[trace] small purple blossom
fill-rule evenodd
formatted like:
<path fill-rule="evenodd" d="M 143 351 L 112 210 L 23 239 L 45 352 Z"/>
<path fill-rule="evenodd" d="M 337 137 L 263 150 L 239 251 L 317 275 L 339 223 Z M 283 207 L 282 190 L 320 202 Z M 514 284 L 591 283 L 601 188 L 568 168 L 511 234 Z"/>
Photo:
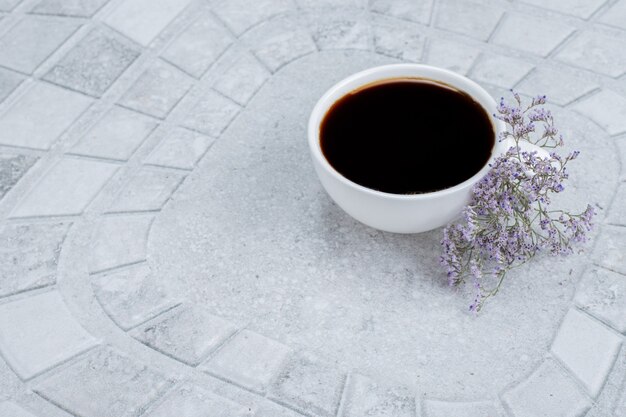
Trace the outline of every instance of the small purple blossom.
<path fill-rule="evenodd" d="M 546 100 L 546 96 L 537 96 L 525 108 L 519 95 L 513 92 L 516 104 L 512 105 L 501 99 L 495 116 L 507 124 L 508 130 L 500 134 L 499 140 L 513 139 L 514 143 L 505 153 L 496 159 L 487 175 L 474 186 L 470 203 L 463 212 L 461 221 L 447 226 L 443 231 L 441 263 L 446 270 L 449 284 L 453 286 L 460 285 L 469 277 L 476 296 L 470 307 L 470 311 L 479 311 L 486 299 L 497 293 L 508 270 L 525 263 L 541 251 L 556 255 L 566 255 L 572 253 L 574 244 L 586 242 L 588 232 L 592 230 L 592 222 L 596 211 L 589 205 L 582 213 L 573 214 L 560 210 L 550 210 L 551 195 L 565 191 L 564 181 L 568 179 L 567 164 L 578 157 L 579 151 L 574 151 L 564 157 L 553 151 L 547 157 L 541 156 L 535 151 L 523 151 L 518 144 L 523 140 L 544 148 L 554 148 L 563 145 L 563 139 L 557 132 L 551 112 L 542 107 Z M 537 123 L 543 125 L 543 133 L 534 135 Z M 495 284 L 487 285 L 495 279 Z"/>

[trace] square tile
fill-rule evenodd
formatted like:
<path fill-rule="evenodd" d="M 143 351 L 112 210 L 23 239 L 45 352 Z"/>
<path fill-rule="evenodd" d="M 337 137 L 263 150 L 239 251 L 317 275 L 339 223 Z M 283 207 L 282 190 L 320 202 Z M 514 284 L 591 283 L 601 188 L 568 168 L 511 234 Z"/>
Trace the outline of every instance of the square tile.
<path fill-rule="evenodd" d="M 190 105 L 181 122 L 183 126 L 206 134 L 217 138 L 221 133 L 230 123 L 240 111 L 240 107 L 232 101 L 217 93 L 209 90 L 205 93 L 200 95 L 196 94 L 192 97 L 188 96 L 185 100 Z"/>
<path fill-rule="evenodd" d="M 188 91 L 192 84 L 192 79 L 181 71 L 166 62 L 159 60 L 139 77 L 139 78 L 119 102 L 123 106 L 160 118 L 165 118 L 174 107 Z"/>
<path fill-rule="evenodd" d="M 212 351 L 237 330 L 234 325 L 222 319 L 211 314 L 205 309 L 194 306 L 183 306 L 169 313 L 164 317 L 158 317 L 153 321 L 136 329 L 131 332 L 133 337 L 152 348 L 182 362 L 192 366 L 198 365 Z"/>
<path fill-rule="evenodd" d="M 545 57 L 569 36 L 576 28 L 560 22 L 555 19 L 509 13 L 506 16 L 492 40 L 493 43 L 535 54 Z"/>
<path fill-rule="evenodd" d="M 131 180 L 124 186 L 116 197 L 114 202 L 108 210 L 108 212 L 129 212 L 150 211 L 159 210 L 171 196 L 184 177 L 182 174 L 144 169 L 134 174 Z"/>
<path fill-rule="evenodd" d="M 202 368 L 221 377 L 258 392 L 262 392 L 273 380 L 286 358 L 290 350 L 287 346 L 248 330 L 243 330 L 218 351 Z"/>
<path fill-rule="evenodd" d="M 562 370 L 551 360 L 547 360 L 527 379 L 503 394 L 503 401 L 512 411 L 514 416 L 539 416 L 560 417 L 581 416 L 592 406 L 588 398 L 575 383 L 565 376 Z"/>
<path fill-rule="evenodd" d="M 6 69 L 0 68 L 0 102 L 7 98 L 17 87 L 24 80 L 23 76 L 16 73 L 17 72 L 10 71 Z"/>
<path fill-rule="evenodd" d="M 0 200 L 6 195 L 21 178 L 32 166 L 38 159 L 38 157 L 8 153 L 0 153 Z"/>
<path fill-rule="evenodd" d="M 100 274 L 92 277 L 92 285 L 96 296 L 103 308 L 116 324 L 123 329 L 127 330 L 145 322 L 174 307 L 178 302 L 168 295 L 167 289 L 153 276 L 149 267 L 146 262 L 132 267 L 109 273 Z"/>
<path fill-rule="evenodd" d="M 611 135 L 617 135 L 626 132 L 626 120 L 623 116 L 626 112 L 626 97 L 623 96 L 609 89 L 604 89 L 597 93 L 585 98 L 574 104 L 573 108 L 589 117 L 607 131 Z"/>
<path fill-rule="evenodd" d="M 39 17 L 27 16 L 0 38 L 0 65 L 4 66 L 23 73 L 30 74 L 62 44 L 77 30 L 80 25 L 74 22 L 48 19 Z"/>
<path fill-rule="evenodd" d="M 553 10 L 557 12 L 571 15 L 587 19 L 606 1 L 602 0 L 524 0 L 524 2 L 546 9 Z"/>
<path fill-rule="evenodd" d="M 251 54 L 245 54 L 237 59 L 216 81 L 212 88 L 241 105 L 245 105 L 271 75 L 267 69 Z"/>
<path fill-rule="evenodd" d="M 200 78 L 206 71 L 217 59 L 233 42 L 233 37 L 223 26 L 214 19 L 208 16 L 202 16 L 186 29 L 170 44 L 162 55 L 167 60 L 196 78 Z"/>
<path fill-rule="evenodd" d="M 44 79 L 53 83 L 99 98 L 133 62 L 139 55 L 139 49 L 131 45 L 109 30 L 98 27 L 94 29 L 77 44 L 45 75 Z"/>
<path fill-rule="evenodd" d="M 255 0 L 254 7 L 250 7 L 248 0 L 231 0 L 224 2 L 220 2 L 215 5 L 214 10 L 217 16 L 227 24 L 233 31 L 236 35 L 240 35 L 255 24 L 267 19 L 272 16 L 294 10 L 295 3 L 291 0 Z"/>
<path fill-rule="evenodd" d="M 92 240 L 89 255 L 89 271 L 93 273 L 100 272 L 118 267 L 140 262 L 146 260 L 147 239 L 154 217 L 145 215 L 135 215 L 131 216 L 103 216 L 98 223 Z"/>
<path fill-rule="evenodd" d="M 191 0 L 160 0 L 156 2 L 153 0 L 126 0 L 123 2 L 119 3 L 118 7 L 103 20 L 106 24 L 139 43 L 145 46 L 149 45 L 154 38 L 180 13 L 187 7 Z"/>
<path fill-rule="evenodd" d="M 580 308 L 599 318 L 621 333 L 626 333 L 626 276 L 608 270 L 600 267 L 590 266 L 585 272 L 581 280 L 578 284 L 576 294 L 574 301 Z"/>
<path fill-rule="evenodd" d="M 19 293 L 25 291 L 45 287 L 56 283 L 57 268 L 61 247 L 69 228 L 68 224 L 34 224 L 25 225 L 7 225 L 0 232 L 0 271 L 0 297 Z"/>
<path fill-rule="evenodd" d="M 84 96 L 58 87 L 43 83 L 37 83 L 28 89 L 26 93 L 18 99 L 16 103 L 0 116 L 0 144 L 47 150 L 58 138 L 83 112 L 91 103 L 90 99 Z"/>
<path fill-rule="evenodd" d="M 31 9 L 31 13 L 47 15 L 69 16 L 78 17 L 91 17 L 107 3 L 111 0 L 42 0 Z"/>
<path fill-rule="evenodd" d="M 482 40 L 487 40 L 495 28 L 503 13 L 503 9 L 497 5 L 461 0 L 441 0 L 439 4 L 439 9 L 435 21 L 436 27 L 465 35 Z"/>
<path fill-rule="evenodd" d="M 149 134 L 153 131 L 157 124 L 153 119 L 129 110 L 114 106 L 70 149 L 70 153 L 124 161 L 129 159 Z"/>
<path fill-rule="evenodd" d="M 570 74 L 560 70 L 551 68 L 535 68 L 516 88 L 517 92 L 531 96 L 535 96 L 540 93 L 546 95 L 548 102 L 552 102 L 561 105 L 565 105 L 586 94 L 598 87 L 596 83 Z"/>
<path fill-rule="evenodd" d="M 69 158 L 62 160 L 51 168 L 37 184 L 27 193 L 25 198 L 16 206 L 11 215 L 13 217 L 80 215 L 84 210 L 117 170 L 118 166 L 107 163 Z"/>
<path fill-rule="evenodd" d="M 213 142 L 214 139 L 192 131 L 182 128 L 176 128 L 166 134 L 157 146 L 143 162 L 147 164 L 191 170 Z"/>
<path fill-rule="evenodd" d="M 369 0 L 369 9 L 374 12 L 396 17 L 402 19 L 409 20 L 421 23 L 427 24 L 430 20 L 431 13 L 433 5 L 433 0 Z"/>
<path fill-rule="evenodd" d="M 622 47 L 626 41 L 626 34 L 616 35 L 598 31 L 588 30 L 576 35 L 574 39 L 570 41 L 555 55 L 558 60 L 605 75 L 616 77 L 626 72 L 626 50 Z"/>
<path fill-rule="evenodd" d="M 171 386 L 172 381 L 166 377 L 143 364 L 135 361 L 108 348 L 100 348 L 94 350 L 80 360 L 60 370 L 44 380 L 37 382 L 34 389 L 39 395 L 75 415 L 84 416 L 103 416 L 128 417 L 142 415 L 145 408 L 167 389 Z"/>
<path fill-rule="evenodd" d="M 328 417 L 335 416 L 340 400 L 345 378 L 343 374 L 339 372 L 336 365 L 325 363 L 314 357 L 306 355 L 293 355 L 281 372 L 273 386 L 270 396 L 302 412 L 313 413 L 322 417 Z"/>
<path fill-rule="evenodd" d="M 498 55 L 483 55 L 479 60 L 473 69 L 470 75 L 472 79 L 508 89 L 513 87 L 519 82 L 533 69 L 533 65 L 525 61 Z"/>
<path fill-rule="evenodd" d="M 593 397 L 597 397 L 612 367 L 620 348 L 621 339 L 618 335 L 581 312 L 572 308 L 567 314 L 550 349 L 579 379 Z"/>
<path fill-rule="evenodd" d="M 145 417 L 202 417 L 206 416 L 215 417 L 250 417 L 250 409 L 227 399 L 197 387 L 185 383 L 184 385 L 167 394 L 164 400 L 151 410 Z"/>
<path fill-rule="evenodd" d="M 431 40 L 428 45 L 427 60 L 428 64 L 445 68 L 461 74 L 466 74 L 470 69 L 480 54 L 480 50 L 469 45 L 455 41 L 435 38 Z"/>
<path fill-rule="evenodd" d="M 71 357 L 76 355 L 94 346 L 98 342 L 87 333 L 73 317 L 59 294 L 55 291 L 34 296 L 0 305 L 0 350 L 7 361 L 22 379 L 28 379 Z"/>

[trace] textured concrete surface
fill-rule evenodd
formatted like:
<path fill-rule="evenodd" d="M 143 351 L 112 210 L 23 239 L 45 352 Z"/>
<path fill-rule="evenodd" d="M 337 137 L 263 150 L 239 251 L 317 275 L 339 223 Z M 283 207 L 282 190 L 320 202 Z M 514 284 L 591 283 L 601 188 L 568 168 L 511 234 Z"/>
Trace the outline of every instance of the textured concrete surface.
<path fill-rule="evenodd" d="M 0 0 L 0 417 L 201 416 L 310 417 L 621 417 L 626 415 L 626 172 L 626 0 L 255 0 Z M 440 230 L 410 237 L 381 233 L 354 222 L 329 200 L 316 179 L 308 155 L 304 126 L 315 100 L 335 81 L 365 67 L 401 61 L 435 64 L 468 75 L 498 97 L 514 86 L 524 95 L 547 94 L 568 148 L 582 150 L 561 204 L 580 209 L 587 200 L 600 204 L 599 227 L 585 253 L 565 259 L 540 259 L 512 273 L 504 288 L 477 318 L 467 313 L 468 293 L 450 290 L 437 264 Z"/>

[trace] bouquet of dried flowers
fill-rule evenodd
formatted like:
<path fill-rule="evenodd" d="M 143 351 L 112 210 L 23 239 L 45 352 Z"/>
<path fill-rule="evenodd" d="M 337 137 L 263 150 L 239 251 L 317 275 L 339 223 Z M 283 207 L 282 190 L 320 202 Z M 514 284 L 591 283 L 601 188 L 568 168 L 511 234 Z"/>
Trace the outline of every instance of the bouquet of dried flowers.
<path fill-rule="evenodd" d="M 470 280 L 475 290 L 475 298 L 470 307 L 470 311 L 479 311 L 487 299 L 497 293 L 508 271 L 525 263 L 539 252 L 548 252 L 552 255 L 573 253 L 573 244 L 585 241 L 587 233 L 592 229 L 592 220 L 595 214 L 594 208 L 590 205 L 581 213 L 574 214 L 561 210 L 551 209 L 551 196 L 564 190 L 564 181 L 568 179 L 567 165 L 580 154 L 577 150 L 563 157 L 555 152 L 538 151 L 524 142 L 546 149 L 555 148 L 563 145 L 563 140 L 555 127 L 552 113 L 544 108 L 546 96 L 535 97 L 529 104 L 524 105 L 519 95 L 512 91 L 515 102 L 512 106 L 501 99 L 494 116 L 506 123 L 507 130 L 501 133 L 498 140 L 512 143 L 507 152 L 495 159 L 488 174 L 473 188 L 471 201 L 465 209 L 459 222 L 448 225 L 443 231 L 441 264 L 445 267 L 450 285 L 456 286 Z"/>

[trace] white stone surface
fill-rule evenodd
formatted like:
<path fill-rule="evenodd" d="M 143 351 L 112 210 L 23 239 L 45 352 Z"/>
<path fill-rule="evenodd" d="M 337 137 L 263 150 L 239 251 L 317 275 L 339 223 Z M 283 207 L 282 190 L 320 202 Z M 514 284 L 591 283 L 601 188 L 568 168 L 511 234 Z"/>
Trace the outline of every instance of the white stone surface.
<path fill-rule="evenodd" d="M 560 44 L 573 32 L 575 28 L 571 26 L 549 18 L 542 18 L 520 14 L 509 14 L 504 19 L 497 32 L 492 39 L 493 42 L 508 48 L 512 48 L 542 56 L 546 56 Z"/>
<path fill-rule="evenodd" d="M 26 17 L 10 29 L 5 35 L 0 38 L 0 65 L 25 73 L 30 74 L 47 58 L 76 31 L 79 25 L 73 22 L 47 19 L 36 17 Z"/>
<path fill-rule="evenodd" d="M 617 225 L 626 226 L 626 184 L 623 183 L 618 186 L 611 208 L 609 210 L 607 217 L 607 222 Z"/>
<path fill-rule="evenodd" d="M 129 183 L 125 184 L 121 191 L 116 197 L 113 205 L 109 208 L 108 212 L 129 212 L 152 211 L 159 210 L 166 202 L 183 179 L 182 175 L 177 173 L 165 172 L 148 169 L 141 169 Z"/>
<path fill-rule="evenodd" d="M 590 118 L 607 130 L 610 134 L 615 135 L 626 132 L 626 119 L 620 116 L 626 112 L 626 97 L 610 90 L 605 89 L 596 94 L 589 96 L 575 104 L 574 108 Z"/>
<path fill-rule="evenodd" d="M 103 162 L 70 158 L 63 158 L 46 173 L 44 177 L 40 180 L 12 212 L 12 217 L 51 216 L 60 216 L 81 214 L 119 167 L 112 164 Z"/>
<path fill-rule="evenodd" d="M 196 78 L 200 78 L 206 71 L 217 59 L 232 43 L 233 39 L 227 29 L 213 18 L 209 16 L 202 16 L 180 34 L 167 48 L 162 56 Z"/>
<path fill-rule="evenodd" d="M 96 227 L 90 250 L 90 272 L 94 273 L 116 267 L 130 264 L 145 260 L 146 254 L 146 246 L 148 234 L 153 218 L 151 215 L 118 216 L 103 217 Z"/>
<path fill-rule="evenodd" d="M 243 330 L 226 343 L 206 364 L 202 365 L 202 369 L 236 383 L 240 385 L 258 392 L 263 392 L 277 374 L 286 359 L 289 352 L 289 348 L 280 343 L 250 331 Z"/>
<path fill-rule="evenodd" d="M 40 417 L 134 417 L 146 415 L 290 417 L 306 416 L 465 417 L 623 417 L 626 370 L 622 355 L 612 363 L 616 344 L 624 351 L 624 230 L 621 207 L 626 151 L 622 103 L 626 97 L 624 0 L 260 0 L 203 1 L 199 0 L 0 0 L 0 125 L 0 312 L 20 304 L 38 313 L 41 294 L 59 293 L 59 301 L 45 319 L 27 311 L 18 329 L 32 341 L 49 331 L 72 340 L 51 347 L 14 337 L 0 347 L 0 397 Z M 587 252 L 563 259 L 544 256 L 512 272 L 499 293 L 477 317 L 467 313 L 468 293 L 448 289 L 438 263 L 440 231 L 414 236 L 383 234 L 363 227 L 344 214 L 324 194 L 309 163 L 305 126 L 312 105 L 331 84 L 357 70 L 400 61 L 425 62 L 468 74 L 499 98 L 510 86 L 527 95 L 546 94 L 568 150 L 582 150 L 556 206 L 581 210 L 588 201 L 603 208 Z M 107 348 L 74 352 L 84 328 Z M 7 348 L 38 376 L 23 381 Z M 230 324 L 246 330 L 212 343 Z M 580 321 L 565 315 L 573 308 L 583 311 Z M 61 225 L 55 217 L 69 214 L 73 217 Z"/>
<path fill-rule="evenodd" d="M 90 104 L 91 100 L 79 94 L 68 91 L 58 87 L 43 83 L 37 83 L 30 88 L 26 92 L 13 107 L 0 116 L 0 144 L 41 149 L 49 149 L 55 141 Z"/>
<path fill-rule="evenodd" d="M 168 294 L 168 288 L 157 281 L 146 264 L 143 263 L 123 270 L 96 275 L 92 279 L 92 283 L 96 297 L 106 312 L 118 326 L 125 330 L 129 329 L 143 323 L 172 308 L 176 305 L 177 301 Z"/>
<path fill-rule="evenodd" d="M 155 121 L 150 118 L 122 108 L 114 106 L 70 149 L 70 153 L 125 161 L 129 159 L 143 141 L 157 125 Z"/>
<path fill-rule="evenodd" d="M 595 321 L 579 311 L 572 309 L 566 315 L 553 344 L 551 350 L 582 382 L 593 397 L 598 395 L 611 368 L 619 350 L 621 342 L 621 338 L 601 324 Z"/>
<path fill-rule="evenodd" d="M 94 346 L 98 342 L 84 330 L 74 318 L 58 292 L 54 291 L 0 305 L 0 351 L 9 364 L 21 378 L 28 379 Z"/>
<path fill-rule="evenodd" d="M 190 2 L 190 0 L 161 0 L 156 3 L 151 0 L 128 0 L 119 4 L 117 8 L 104 19 L 105 23 L 146 47 Z"/>
<path fill-rule="evenodd" d="M 163 316 L 159 316 L 153 321 L 132 331 L 132 335 L 141 342 L 180 361 L 193 366 L 197 365 L 206 358 L 208 354 L 219 346 L 230 336 L 235 332 L 236 328 L 233 324 L 211 314 L 205 308 L 194 306 L 182 306 Z"/>
<path fill-rule="evenodd" d="M 515 417 L 577 417 L 585 414 L 591 405 L 590 401 L 575 383 L 565 376 L 564 371 L 549 359 L 544 363 L 525 381 L 504 393 L 503 398 L 506 405 Z"/>
<path fill-rule="evenodd" d="M 176 128 L 166 134 L 157 146 L 144 161 L 147 164 L 192 170 L 198 161 L 213 142 L 213 138 L 182 128 Z"/>

